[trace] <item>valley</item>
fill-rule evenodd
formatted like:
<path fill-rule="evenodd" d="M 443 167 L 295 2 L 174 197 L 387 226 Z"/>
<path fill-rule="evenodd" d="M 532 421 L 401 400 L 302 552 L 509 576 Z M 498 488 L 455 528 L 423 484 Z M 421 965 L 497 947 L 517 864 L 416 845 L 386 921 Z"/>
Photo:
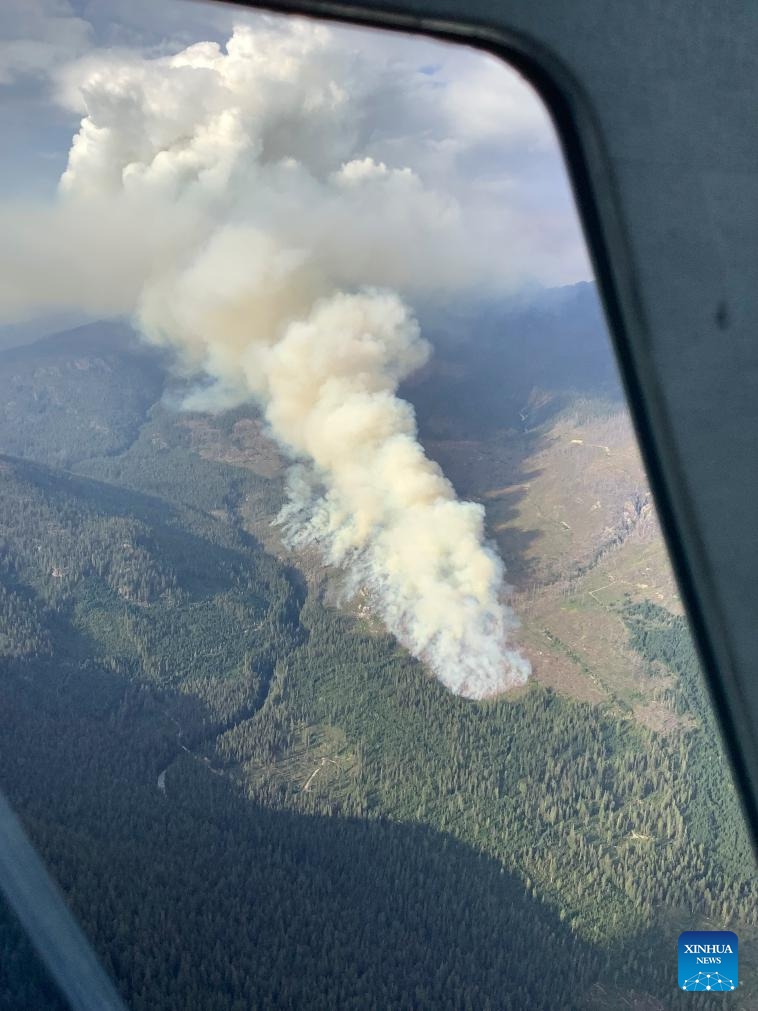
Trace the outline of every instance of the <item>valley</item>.
<path fill-rule="evenodd" d="M 685 1006 L 672 985 L 676 933 L 705 923 L 738 930 L 745 952 L 757 934 L 758 896 L 752 862 L 627 415 L 617 387 L 591 289 L 580 287 L 490 315 L 481 326 L 482 355 L 467 355 L 450 335 L 435 334 L 439 355 L 403 390 L 416 407 L 422 442 L 462 495 L 485 504 L 489 535 L 505 561 L 521 626 L 515 636 L 534 667 L 531 683 L 507 696 L 475 704 L 450 694 L 381 627 L 365 598 L 340 602 L 341 574 L 323 566 L 316 552 L 290 552 L 272 522 L 284 499 L 285 461 L 249 405 L 215 416 L 175 411 L 178 386 L 159 359 L 121 342 L 98 344 L 97 330 L 0 354 L 0 781 L 132 1008 L 346 1007 L 637 1008 L 641 1011 Z M 0 917 L 1 978 L 0 994 L 23 993 L 26 1007 L 56 1006 L 44 973 L 22 969 L 32 963 L 7 914 Z M 756 966 L 744 957 L 735 1007 L 751 1008 L 758 992 Z M 89 381 L 106 382 L 89 414 Z M 524 358 L 513 333 L 534 337 Z"/>

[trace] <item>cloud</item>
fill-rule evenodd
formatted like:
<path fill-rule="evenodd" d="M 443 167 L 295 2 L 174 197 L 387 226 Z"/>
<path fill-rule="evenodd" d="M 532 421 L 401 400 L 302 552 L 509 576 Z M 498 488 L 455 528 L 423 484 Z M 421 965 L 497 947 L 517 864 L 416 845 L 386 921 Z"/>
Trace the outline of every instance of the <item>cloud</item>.
<path fill-rule="evenodd" d="M 0 13 L 0 86 L 12 84 L 16 79 L 30 75 L 47 77 L 53 68 L 78 56 L 91 47 L 93 40 L 92 27 L 88 21 L 76 15 L 72 6 L 65 0 L 4 0 Z"/>
<path fill-rule="evenodd" d="M 17 242 L 6 271 L 5 297 L 0 297 L 0 318 L 11 319 L 82 302 L 93 311 L 131 309 L 138 268 L 174 242 L 187 241 L 184 215 L 173 240 L 170 208 L 161 212 L 161 238 L 151 235 L 154 216 L 138 236 L 140 220 L 179 199 L 195 219 L 210 219 L 234 205 L 241 217 L 261 222 L 283 214 L 286 227 L 326 252 L 330 233 L 342 236 L 333 257 L 343 260 L 341 274 L 351 284 L 359 273 L 368 282 L 406 289 L 435 287 L 438 292 L 468 285 L 507 291 L 526 281 L 565 283 L 588 276 L 587 262 L 549 120 L 537 99 L 516 74 L 482 54 L 413 40 L 327 28 L 306 22 L 257 17 L 237 29 L 226 47 L 206 40 L 169 55 L 147 56 L 140 50 L 94 50 L 51 70 L 58 104 L 83 118 L 60 187 L 66 200 L 49 209 L 0 206 L 0 220 Z M 123 298 L 118 298 L 119 276 L 101 280 L 108 244 L 101 232 L 118 235 L 111 275 L 123 275 Z M 40 267 L 29 284 L 21 277 L 36 254 Z M 344 242 L 356 217 L 362 222 L 354 241 Z"/>
<path fill-rule="evenodd" d="M 206 377 L 190 399 L 191 405 L 219 409 L 252 397 L 261 405 L 273 434 L 295 462 L 281 523 L 291 544 L 316 543 L 329 561 L 347 570 L 351 590 L 365 589 L 390 629 L 454 691 L 480 698 L 524 681 L 529 665 L 507 644 L 516 619 L 507 607 L 503 563 L 485 542 L 482 507 L 457 501 L 451 485 L 418 445 L 412 407 L 397 397 L 398 384 L 430 354 L 411 309 L 412 303 L 477 290 L 504 292 L 530 280 L 573 280 L 586 269 L 569 199 L 554 196 L 554 222 L 530 223 L 519 202 L 530 187 L 524 164 L 556 161 L 550 122 L 519 76 L 487 58 L 446 48 L 329 28 L 306 21 L 259 17 L 237 26 L 225 46 L 211 38 L 172 52 L 126 48 L 91 51 L 54 70 L 56 101 L 82 116 L 54 204 L 3 207 L 0 222 L 13 241 L 0 266 L 0 308 L 8 319 L 55 309 L 132 314 L 148 339 L 172 348 L 185 374 Z"/>

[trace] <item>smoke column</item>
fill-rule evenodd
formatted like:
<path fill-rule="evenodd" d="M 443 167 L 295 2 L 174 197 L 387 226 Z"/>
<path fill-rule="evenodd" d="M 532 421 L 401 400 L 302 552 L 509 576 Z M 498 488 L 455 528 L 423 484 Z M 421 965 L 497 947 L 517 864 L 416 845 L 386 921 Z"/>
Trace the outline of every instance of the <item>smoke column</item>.
<path fill-rule="evenodd" d="M 62 94 L 84 112 L 60 186 L 59 218 L 93 235 L 87 254 L 109 256 L 132 288 L 118 295 L 131 307 L 140 330 L 149 340 L 173 348 L 184 374 L 202 377 L 186 404 L 193 409 L 220 410 L 252 398 L 261 406 L 274 437 L 294 461 L 280 523 L 291 546 L 317 545 L 326 561 L 344 569 L 351 590 L 364 589 L 386 625 L 452 692 L 478 699 L 526 681 L 529 665 L 507 642 L 516 619 L 504 602 L 504 564 L 485 540 L 483 507 L 456 499 L 452 485 L 418 443 L 413 407 L 397 397 L 398 384 L 426 361 L 430 351 L 409 306 L 414 294 L 462 287 L 489 269 L 472 242 L 458 199 L 407 166 L 391 167 L 372 146 L 372 119 L 394 94 L 386 70 L 365 68 L 350 47 L 336 45 L 331 31 L 303 22 L 264 21 L 236 29 L 225 48 L 205 41 L 167 58 L 98 53 L 71 69 L 61 83 Z"/>

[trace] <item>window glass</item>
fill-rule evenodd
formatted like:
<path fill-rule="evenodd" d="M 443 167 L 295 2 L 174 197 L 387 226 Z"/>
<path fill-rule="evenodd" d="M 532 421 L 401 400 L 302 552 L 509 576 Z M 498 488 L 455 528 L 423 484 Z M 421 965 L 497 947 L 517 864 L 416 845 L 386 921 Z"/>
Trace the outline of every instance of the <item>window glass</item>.
<path fill-rule="evenodd" d="M 110 976 L 132 1009 L 678 1007 L 676 945 L 681 930 L 735 930 L 743 941 L 736 1006 L 750 1007 L 758 985 L 750 954 L 757 898 L 752 856 L 630 423 L 556 136 L 542 101 L 515 71 L 483 53 L 427 40 L 200 4 L 9 0 L 0 11 L 0 126 L 6 139 L 0 190 L 0 783 Z M 53 1007 L 50 985 L 10 912 L 0 910 L 0 1004 Z"/>

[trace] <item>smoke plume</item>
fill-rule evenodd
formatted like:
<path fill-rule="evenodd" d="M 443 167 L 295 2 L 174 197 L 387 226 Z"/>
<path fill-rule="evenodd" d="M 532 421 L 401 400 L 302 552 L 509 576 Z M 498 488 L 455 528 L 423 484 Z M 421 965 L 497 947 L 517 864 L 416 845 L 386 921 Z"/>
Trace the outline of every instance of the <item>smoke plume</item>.
<path fill-rule="evenodd" d="M 399 92 L 385 65 L 368 66 L 329 30 L 306 22 L 265 20 L 236 29 L 225 48 L 204 41 L 174 55 L 149 58 L 130 53 L 96 53 L 69 67 L 59 80 L 60 98 L 83 114 L 60 185 L 59 204 L 46 212 L 49 236 L 77 235 L 79 247 L 55 284 L 57 306 L 70 302 L 132 313 L 147 339 L 172 348 L 185 374 L 201 377 L 186 406 L 216 411 L 253 398 L 261 406 L 273 436 L 294 461 L 280 523 L 290 545 L 317 544 L 325 560 L 345 570 L 351 590 L 364 589 L 388 628 L 450 688 L 459 694 L 480 699 L 525 681 L 529 664 L 507 644 L 516 619 L 505 603 L 504 566 L 485 539 L 483 507 L 457 500 L 451 484 L 418 443 L 413 407 L 396 396 L 399 383 L 425 362 L 430 352 L 410 307 L 415 297 L 493 281 L 493 264 L 457 194 L 441 187 L 421 156 L 407 166 L 388 126 L 378 140 L 376 123 Z M 5 300 L 23 288 L 23 264 L 6 283 Z"/>

